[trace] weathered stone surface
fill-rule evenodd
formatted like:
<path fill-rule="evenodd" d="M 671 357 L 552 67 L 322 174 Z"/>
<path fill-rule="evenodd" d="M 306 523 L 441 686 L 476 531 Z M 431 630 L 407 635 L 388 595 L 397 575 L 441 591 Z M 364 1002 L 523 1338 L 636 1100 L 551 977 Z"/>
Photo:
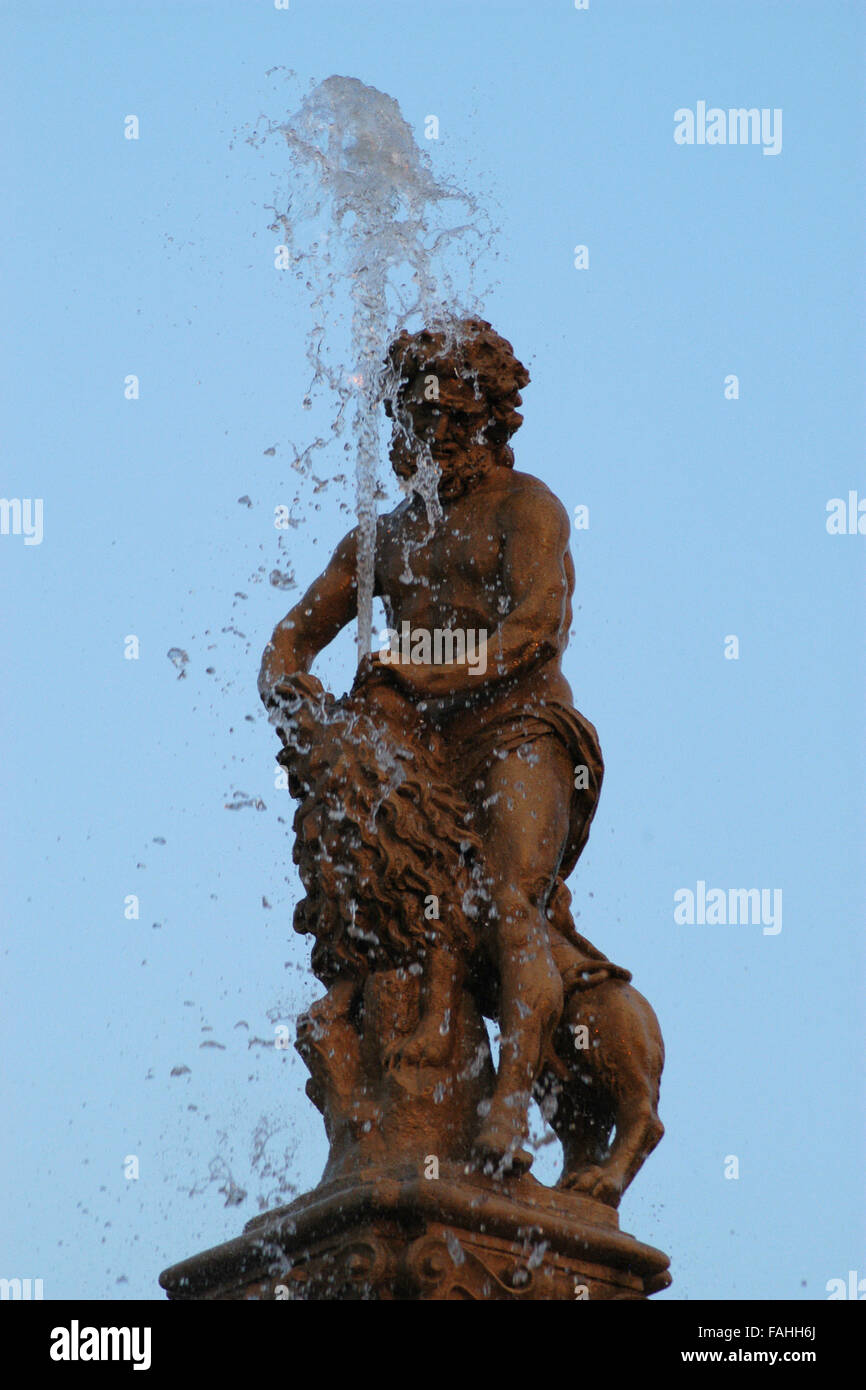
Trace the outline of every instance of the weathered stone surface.
<path fill-rule="evenodd" d="M 275 631 L 263 658 L 259 689 L 283 746 L 278 756 L 296 802 L 294 859 L 306 894 L 295 909 L 295 929 L 313 938 L 311 966 L 327 992 L 298 1019 L 296 1045 L 310 1072 L 306 1093 L 322 1114 L 331 1149 L 320 1187 L 287 1209 L 254 1221 L 242 1237 L 166 1272 L 162 1282 L 172 1297 L 286 1298 L 491 1299 L 642 1298 L 668 1282 L 666 1257 L 619 1231 L 615 1208 L 663 1132 L 657 1109 L 664 1050 L 657 1018 L 629 976 L 575 929 L 566 881 L 586 844 L 604 776 L 596 729 L 576 708 L 561 666 L 572 619 L 574 579 L 568 514 L 541 481 L 516 470 L 510 445 L 528 372 L 489 323 L 469 318 L 445 330 L 399 335 L 389 352 L 392 465 L 407 485 L 406 499 L 377 523 L 373 581 L 394 637 L 388 649 L 361 657 L 351 691 L 337 700 L 310 672 L 312 661 L 359 611 L 358 533 L 347 535 L 325 570 Z M 529 1178 L 528 1110 L 534 1096 L 562 1146 L 563 1170 L 555 1190 Z M 498 1028 L 501 1047 L 494 1067 L 485 1018 Z M 438 500 L 420 477 L 438 465 Z"/>
<path fill-rule="evenodd" d="M 327 1184 L 292 1204 L 251 1221 L 241 1237 L 166 1270 L 160 1281 L 171 1299 L 443 1301 L 472 1300 L 640 1300 L 670 1283 L 667 1256 L 620 1231 L 616 1213 L 607 1205 L 579 1195 L 547 1189 L 527 1176 L 507 1182 L 448 1170 L 435 1181 L 416 1175 Z"/>

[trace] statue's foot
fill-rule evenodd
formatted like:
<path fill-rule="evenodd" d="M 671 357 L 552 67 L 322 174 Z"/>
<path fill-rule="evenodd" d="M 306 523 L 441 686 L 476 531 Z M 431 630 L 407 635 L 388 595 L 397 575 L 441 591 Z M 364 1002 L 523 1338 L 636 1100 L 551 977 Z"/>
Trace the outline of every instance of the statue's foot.
<path fill-rule="evenodd" d="M 436 1026 L 428 1027 L 420 1026 L 408 1037 L 397 1037 L 383 1049 L 383 1064 L 386 1070 L 391 1070 L 402 1064 L 420 1067 L 436 1067 L 445 1065 L 450 1058 L 452 1038 L 449 1034 L 442 1035 Z"/>
<path fill-rule="evenodd" d="M 515 1133 L 514 1129 L 489 1118 L 482 1127 L 473 1143 L 473 1150 L 482 1163 L 483 1171 L 492 1172 L 497 1176 L 508 1174 L 518 1175 L 529 1170 L 533 1161 L 533 1154 L 522 1147 L 522 1132 Z"/>
<path fill-rule="evenodd" d="M 613 1207 L 618 1207 L 624 1190 L 623 1176 L 616 1167 L 606 1167 L 602 1165 L 592 1165 L 575 1172 L 563 1174 L 556 1186 L 561 1189 L 580 1192 Z"/>

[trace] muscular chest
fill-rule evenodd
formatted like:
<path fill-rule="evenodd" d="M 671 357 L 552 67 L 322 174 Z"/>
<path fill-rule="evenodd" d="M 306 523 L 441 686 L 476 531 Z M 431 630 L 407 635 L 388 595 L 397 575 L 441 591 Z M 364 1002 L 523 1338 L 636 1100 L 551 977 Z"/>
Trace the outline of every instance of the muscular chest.
<path fill-rule="evenodd" d="M 417 517 L 408 517 L 391 526 L 380 537 L 377 553 L 377 573 L 381 594 L 402 612 L 416 611 L 429 607 L 482 612 L 489 616 L 499 616 L 507 599 L 503 571 L 501 538 L 493 518 L 479 518 L 476 511 L 471 518 L 455 507 L 436 525 L 430 535 L 425 521 Z"/>

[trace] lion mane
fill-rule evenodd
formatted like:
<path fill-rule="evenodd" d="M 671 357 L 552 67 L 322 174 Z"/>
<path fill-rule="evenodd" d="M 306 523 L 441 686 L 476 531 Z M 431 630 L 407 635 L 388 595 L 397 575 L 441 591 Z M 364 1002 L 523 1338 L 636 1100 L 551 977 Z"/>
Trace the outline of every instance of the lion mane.
<path fill-rule="evenodd" d="M 478 945 L 476 921 L 484 894 L 480 876 L 481 840 L 468 824 L 469 807 L 440 774 L 440 747 L 428 738 L 423 746 L 413 739 L 410 746 L 398 727 L 374 722 L 351 697 L 317 704 L 305 700 L 294 714 L 291 743 L 278 757 L 290 770 L 290 788 L 299 801 L 294 820 L 295 840 L 294 856 L 306 894 L 295 909 L 294 930 L 316 937 L 311 960 L 315 975 L 329 987 L 340 975 L 362 979 L 374 970 L 421 965 L 432 947 L 446 948 L 465 960 L 474 956 Z"/>

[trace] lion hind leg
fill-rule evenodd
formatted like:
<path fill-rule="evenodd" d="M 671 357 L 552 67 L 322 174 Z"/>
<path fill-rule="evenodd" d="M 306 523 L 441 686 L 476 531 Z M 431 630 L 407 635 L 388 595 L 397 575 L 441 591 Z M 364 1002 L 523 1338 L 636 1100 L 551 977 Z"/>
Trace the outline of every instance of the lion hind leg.
<path fill-rule="evenodd" d="M 576 1117 L 563 1123 L 564 1168 L 559 1186 L 584 1192 L 614 1207 L 664 1132 L 658 1113 L 659 1081 L 664 1059 L 663 1046 L 655 1014 L 643 996 L 627 983 L 612 979 L 592 989 L 572 994 L 567 1011 L 567 1024 L 576 1031 L 583 1028 L 585 1049 L 571 1056 L 572 1078 L 563 1087 L 565 1097 L 583 1098 Z"/>
<path fill-rule="evenodd" d="M 588 1087 L 573 1077 L 563 1082 L 556 1073 L 546 1070 L 535 1090 L 542 1115 L 553 1130 L 562 1147 L 563 1167 L 557 1186 L 564 1189 L 573 1188 L 586 1170 L 602 1163 L 608 1155 L 614 1123 L 613 1113 L 604 1098 L 592 1095 Z"/>
<path fill-rule="evenodd" d="M 616 1120 L 616 1135 L 607 1160 L 576 1173 L 569 1186 L 610 1205 L 617 1206 L 634 1177 L 663 1135 L 664 1130 L 654 1106 L 648 1103 L 644 1096 L 623 1103 Z"/>

